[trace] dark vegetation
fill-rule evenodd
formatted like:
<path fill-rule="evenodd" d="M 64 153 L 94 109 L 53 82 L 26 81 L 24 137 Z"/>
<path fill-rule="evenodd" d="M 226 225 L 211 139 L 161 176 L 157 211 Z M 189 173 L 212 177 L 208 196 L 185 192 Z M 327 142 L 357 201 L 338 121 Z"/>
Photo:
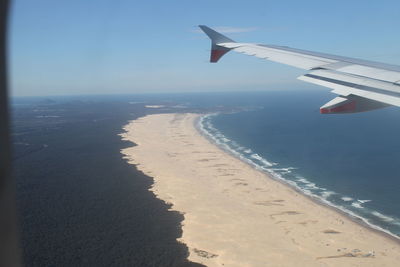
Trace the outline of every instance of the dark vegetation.
<path fill-rule="evenodd" d="M 148 191 L 152 184 L 152 178 L 146 176 L 122 159 L 120 149 L 133 145 L 122 141 L 118 134 L 128 121 L 154 111 L 144 108 L 144 104 L 131 104 L 115 101 L 49 101 L 16 106 L 13 109 L 13 138 L 14 150 L 13 159 L 21 237 L 24 265 L 29 266 L 201 266 L 186 261 L 188 251 L 186 246 L 176 241 L 181 235 L 180 224 L 184 217 L 177 212 L 168 210 L 169 206 Z"/>

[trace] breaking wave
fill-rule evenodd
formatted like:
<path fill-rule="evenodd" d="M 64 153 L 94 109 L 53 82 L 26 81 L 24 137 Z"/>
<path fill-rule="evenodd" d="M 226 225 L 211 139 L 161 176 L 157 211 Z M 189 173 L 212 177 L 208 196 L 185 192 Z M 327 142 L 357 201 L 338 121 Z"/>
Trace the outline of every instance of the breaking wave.
<path fill-rule="evenodd" d="M 296 172 L 297 168 L 292 166 L 282 166 L 278 163 L 266 158 L 260 154 L 256 153 L 254 148 L 249 148 L 241 145 L 236 141 L 232 140 L 226 136 L 213 125 L 212 120 L 218 113 L 203 115 L 198 121 L 196 127 L 205 137 L 225 151 L 233 155 L 258 170 L 266 173 L 273 178 L 289 185 L 304 194 L 318 201 L 335 208 L 375 229 L 400 239 L 400 218 L 387 215 L 368 207 L 368 203 L 373 200 L 366 200 L 358 199 L 354 196 L 347 196 L 337 192 L 318 186 L 318 184 L 307 179 Z"/>

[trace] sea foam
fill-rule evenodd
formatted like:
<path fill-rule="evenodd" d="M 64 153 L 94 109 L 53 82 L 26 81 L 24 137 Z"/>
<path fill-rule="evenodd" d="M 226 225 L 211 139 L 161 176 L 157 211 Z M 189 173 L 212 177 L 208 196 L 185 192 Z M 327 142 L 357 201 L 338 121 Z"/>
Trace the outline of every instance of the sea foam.
<path fill-rule="evenodd" d="M 232 140 L 214 127 L 211 119 L 219 114 L 215 113 L 202 116 L 196 125 L 200 132 L 208 139 L 222 149 L 250 165 L 256 169 L 266 173 L 271 177 L 285 183 L 306 195 L 323 203 L 333 207 L 345 213 L 354 218 L 356 218 L 368 225 L 372 228 L 386 233 L 394 237 L 399 238 L 397 234 L 379 226 L 376 222 L 395 224 L 400 226 L 400 221 L 385 215 L 377 211 L 374 211 L 364 207 L 363 204 L 372 201 L 367 199 L 358 199 L 354 202 L 354 198 L 342 195 L 319 185 L 294 172 L 298 168 L 294 167 L 281 167 L 279 163 L 268 160 L 255 151 L 254 148 L 250 148 L 243 146 L 236 141 Z"/>

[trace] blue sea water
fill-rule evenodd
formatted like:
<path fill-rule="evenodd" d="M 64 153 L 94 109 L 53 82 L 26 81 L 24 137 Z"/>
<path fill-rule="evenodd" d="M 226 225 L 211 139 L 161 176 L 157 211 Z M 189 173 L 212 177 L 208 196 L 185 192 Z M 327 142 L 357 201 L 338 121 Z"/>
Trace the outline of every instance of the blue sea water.
<path fill-rule="evenodd" d="M 150 94 L 136 95 L 13 98 L 13 136 L 17 200 L 20 216 L 24 262 L 30 266 L 76 266 L 83 265 L 108 266 L 114 264 L 139 266 L 152 265 L 180 266 L 186 262 L 187 248 L 176 240 L 181 234 L 180 222 L 183 218 L 149 192 L 152 180 L 136 170 L 121 157 L 120 149 L 132 145 L 121 141 L 119 134 L 128 121 L 149 114 L 168 112 L 188 112 L 215 113 L 203 117 L 201 124 L 205 133 L 213 142 L 255 167 L 323 202 L 340 209 L 374 227 L 396 236 L 400 236 L 400 108 L 389 108 L 365 113 L 341 115 L 320 115 L 319 107 L 334 97 L 327 89 L 305 91 L 301 90 L 233 93 Z M 145 108 L 149 105 L 163 105 L 161 109 Z"/>
<path fill-rule="evenodd" d="M 206 135 L 219 146 L 262 171 L 270 174 L 275 178 L 289 184 L 297 189 L 319 201 L 337 208 L 373 227 L 397 237 L 400 237 L 400 108 L 389 108 L 365 113 L 338 115 L 321 115 L 318 108 L 335 96 L 325 91 L 286 91 L 229 95 L 224 103 L 245 107 L 244 111 L 228 113 L 217 113 L 205 116 L 200 121 L 200 126 Z M 215 97 L 214 101 L 223 101 L 221 97 Z"/>

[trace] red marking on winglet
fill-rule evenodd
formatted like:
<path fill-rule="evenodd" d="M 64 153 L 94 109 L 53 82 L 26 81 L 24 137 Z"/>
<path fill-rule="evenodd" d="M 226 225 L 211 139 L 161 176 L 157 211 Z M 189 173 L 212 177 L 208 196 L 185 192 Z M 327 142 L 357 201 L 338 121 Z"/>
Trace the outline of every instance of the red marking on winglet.
<path fill-rule="evenodd" d="M 219 50 L 214 49 L 216 50 L 211 50 L 211 53 L 210 62 L 214 63 L 218 61 L 224 54 L 228 52 L 229 51 Z"/>
<path fill-rule="evenodd" d="M 335 107 L 331 108 L 320 108 L 320 112 L 321 114 L 338 113 L 354 112 L 356 108 L 356 101 L 351 101 Z"/>
<path fill-rule="evenodd" d="M 330 110 L 326 108 L 320 108 L 320 113 L 322 114 L 326 114 L 330 113 Z"/>

